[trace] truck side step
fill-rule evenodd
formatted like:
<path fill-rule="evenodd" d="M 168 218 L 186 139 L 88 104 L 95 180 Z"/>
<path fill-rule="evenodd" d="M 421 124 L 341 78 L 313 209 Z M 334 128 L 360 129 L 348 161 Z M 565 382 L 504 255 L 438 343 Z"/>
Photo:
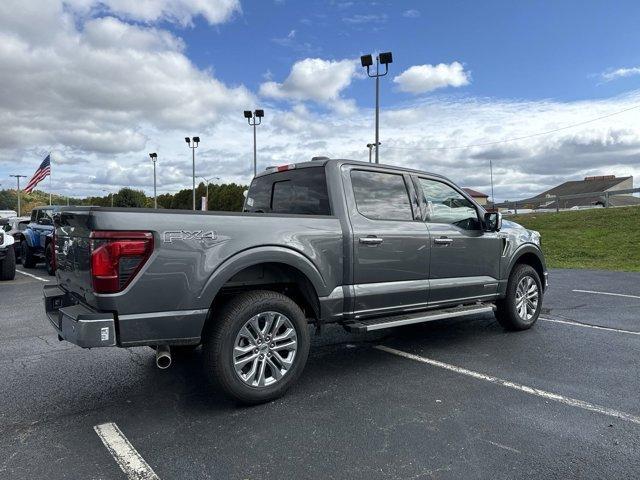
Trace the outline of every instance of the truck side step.
<path fill-rule="evenodd" d="M 348 322 L 344 326 L 347 331 L 360 333 L 412 324 L 420 323 L 449 318 L 494 312 L 495 306 L 491 304 L 487 304 L 477 303 L 477 304 L 458 306 L 424 312 L 419 312 L 401 315 Z"/>

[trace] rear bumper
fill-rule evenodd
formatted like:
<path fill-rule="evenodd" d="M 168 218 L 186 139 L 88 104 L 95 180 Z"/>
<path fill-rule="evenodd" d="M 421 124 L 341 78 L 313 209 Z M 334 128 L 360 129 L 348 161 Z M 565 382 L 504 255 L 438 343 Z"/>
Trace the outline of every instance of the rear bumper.
<path fill-rule="evenodd" d="M 68 293 L 56 285 L 46 285 L 43 290 L 44 304 L 47 317 L 60 338 L 83 348 L 107 347 L 116 345 L 115 319 L 113 314 L 97 312 L 76 302 Z"/>

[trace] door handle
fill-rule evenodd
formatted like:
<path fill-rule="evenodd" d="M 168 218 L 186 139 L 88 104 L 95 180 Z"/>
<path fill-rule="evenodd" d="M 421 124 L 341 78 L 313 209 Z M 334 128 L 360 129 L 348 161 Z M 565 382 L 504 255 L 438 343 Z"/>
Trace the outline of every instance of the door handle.
<path fill-rule="evenodd" d="M 453 241 L 453 239 L 446 237 L 442 237 L 438 238 L 435 238 L 434 241 L 435 244 L 444 245 L 448 245 L 452 243 Z"/>
<path fill-rule="evenodd" d="M 378 237 L 372 236 L 368 237 L 360 237 L 359 240 L 360 243 L 368 245 L 377 245 L 382 243 L 383 239 Z"/>

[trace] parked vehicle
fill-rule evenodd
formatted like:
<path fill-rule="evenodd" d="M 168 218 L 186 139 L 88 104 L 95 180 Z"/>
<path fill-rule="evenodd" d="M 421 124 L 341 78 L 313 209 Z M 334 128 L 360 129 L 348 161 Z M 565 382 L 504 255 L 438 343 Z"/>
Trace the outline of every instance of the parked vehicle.
<path fill-rule="evenodd" d="M 54 213 L 59 211 L 61 207 L 57 206 L 45 206 L 33 208 L 29 224 L 22 232 L 21 247 L 21 259 L 22 263 L 25 268 L 33 268 L 37 265 L 35 264 L 45 262 L 49 275 L 54 275 L 55 271 L 52 237 L 54 229 L 53 222 L 53 217 Z"/>
<path fill-rule="evenodd" d="M 427 321 L 494 312 L 500 324 L 508 330 L 528 330 L 538 318 L 548 277 L 538 233 L 502 219 L 499 212 L 487 212 L 459 187 L 442 176 L 397 167 L 344 160 L 320 160 L 270 169 L 256 176 L 250 186 L 243 213 L 76 207 L 64 209 L 56 217 L 55 246 L 58 284 L 44 287 L 45 312 L 60 338 L 85 348 L 109 346 L 125 347 L 147 345 L 154 347 L 159 368 L 170 366 L 172 353 L 202 345 L 205 369 L 227 394 L 243 403 L 263 402 L 281 396 L 302 373 L 310 346 L 308 323 L 320 330 L 326 323 L 341 323 L 348 331 L 365 332 Z"/>
<path fill-rule="evenodd" d="M 17 212 L 12 210 L 0 210 L 0 219 L 3 219 L 15 217 L 17 216 Z"/>
<path fill-rule="evenodd" d="M 30 217 L 13 217 L 3 221 L 2 230 L 8 235 L 12 236 L 14 239 L 13 247 L 15 252 L 16 263 L 20 263 L 21 259 L 21 244 L 23 237 L 24 239 L 23 233 L 26 229 L 30 221 Z"/>
<path fill-rule="evenodd" d="M 13 247 L 14 239 L 11 235 L 6 234 L 4 231 L 0 230 L 0 281 L 11 280 L 15 279 L 16 265 L 16 261 L 15 252 Z"/>

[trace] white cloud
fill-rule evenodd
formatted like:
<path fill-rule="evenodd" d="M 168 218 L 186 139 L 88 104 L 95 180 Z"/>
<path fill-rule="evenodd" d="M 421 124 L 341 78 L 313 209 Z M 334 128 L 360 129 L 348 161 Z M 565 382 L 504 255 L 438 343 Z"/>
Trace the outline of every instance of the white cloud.
<path fill-rule="evenodd" d="M 86 15 L 96 11 L 105 11 L 124 19 L 147 22 L 168 21 L 187 26 L 192 24 L 194 17 L 201 16 L 210 24 L 214 25 L 228 21 L 234 13 L 242 11 L 239 0 L 98 0 L 64 0 L 65 5 L 78 13 Z"/>
<path fill-rule="evenodd" d="M 430 65 L 431 64 L 413 66 L 403 72 L 397 76 L 393 80 L 398 86 L 401 91 L 415 94 L 425 93 L 437 89 L 447 87 L 457 87 L 468 85 L 470 81 L 470 76 L 461 63 L 455 61 L 450 64 L 446 64 Z"/>
<path fill-rule="evenodd" d="M 410 9 L 403 12 L 403 17 L 410 18 L 416 18 L 420 17 L 421 14 L 420 11 L 419 11 L 415 9 Z"/>
<path fill-rule="evenodd" d="M 630 68 L 621 68 L 613 70 L 609 70 L 601 74 L 601 78 L 605 81 L 610 81 L 631 76 L 640 75 L 640 67 L 632 67 Z"/>
<path fill-rule="evenodd" d="M 342 22 L 349 24 L 356 25 L 368 23 L 383 23 L 387 21 L 388 17 L 386 14 L 356 14 L 349 17 L 342 18 Z"/>
<path fill-rule="evenodd" d="M 352 60 L 343 60 L 335 61 L 316 58 L 308 58 L 297 62 L 293 65 L 287 78 L 281 83 L 270 81 L 260 85 L 260 94 L 266 97 L 296 101 L 305 101 L 310 100 L 320 104 L 324 104 L 344 108 L 345 102 L 340 96 L 341 92 L 349 86 L 356 72 L 356 62 Z"/>
<path fill-rule="evenodd" d="M 252 101 L 252 95 L 243 87 L 230 87 L 193 65 L 184 54 L 182 40 L 163 30 L 124 22 L 114 17 L 88 19 L 78 26 L 59 2 L 45 0 L 39 3 L 2 2 L 0 9 L 0 89 L 0 137 L 8 141 L 0 144 L 15 147 L 33 145 L 63 145 L 87 152 L 126 152 L 143 148 L 147 137 L 142 131 L 145 125 L 167 128 L 198 128 L 216 121 L 227 112 Z M 33 16 L 38 27 L 51 34 L 44 37 L 22 18 Z"/>

